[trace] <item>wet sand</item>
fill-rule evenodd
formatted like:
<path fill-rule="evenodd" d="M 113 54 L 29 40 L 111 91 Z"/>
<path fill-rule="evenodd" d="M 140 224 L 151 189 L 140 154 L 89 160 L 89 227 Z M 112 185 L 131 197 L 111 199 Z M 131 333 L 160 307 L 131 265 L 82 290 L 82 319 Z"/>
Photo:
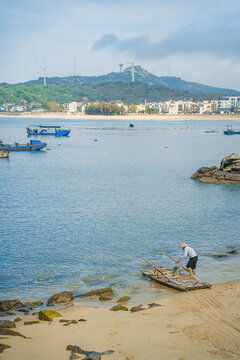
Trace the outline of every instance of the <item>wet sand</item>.
<path fill-rule="evenodd" d="M 2 360 L 66 360 L 70 358 L 70 351 L 66 350 L 67 345 L 76 345 L 87 351 L 92 350 L 101 352 L 114 349 L 113 355 L 103 355 L 102 359 L 111 360 L 157 360 L 161 359 L 177 360 L 240 359 L 240 281 L 231 281 L 226 283 L 214 285 L 211 289 L 200 290 L 183 293 L 175 293 L 171 296 L 155 301 L 162 306 L 151 308 L 144 304 L 145 310 L 133 313 L 129 311 L 111 311 L 107 308 L 96 308 L 85 306 L 72 306 L 59 310 L 64 319 L 77 320 L 83 318 L 87 320 L 66 326 L 59 322 L 59 318 L 55 318 L 51 324 L 41 320 L 40 324 L 24 326 L 22 321 L 18 323 L 16 330 L 31 338 L 27 339 L 9 336 L 8 339 L 0 339 L 1 343 L 10 344 L 12 348 L 4 351 L 1 355 Z M 24 321 L 36 320 L 38 316 L 26 316 Z M 78 354 L 80 359 L 84 357 Z"/>

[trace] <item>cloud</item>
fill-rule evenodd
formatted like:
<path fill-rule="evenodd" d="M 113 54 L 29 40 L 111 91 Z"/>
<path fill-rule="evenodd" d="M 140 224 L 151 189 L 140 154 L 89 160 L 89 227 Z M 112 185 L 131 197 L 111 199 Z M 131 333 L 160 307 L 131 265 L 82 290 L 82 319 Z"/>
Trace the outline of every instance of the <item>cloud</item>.
<path fill-rule="evenodd" d="M 95 42 L 91 49 L 95 51 L 103 50 L 109 48 L 118 52 L 125 52 L 140 60 L 151 60 L 179 54 L 188 55 L 195 53 L 208 54 L 215 55 L 227 58 L 228 57 L 235 58 L 240 56 L 240 48 L 238 45 L 240 41 L 240 31 L 239 27 L 232 28 L 228 27 L 215 28 L 202 30 L 190 26 L 175 32 L 171 33 L 162 40 L 154 42 L 151 41 L 147 35 L 129 38 L 121 40 L 114 34 L 107 34 Z"/>

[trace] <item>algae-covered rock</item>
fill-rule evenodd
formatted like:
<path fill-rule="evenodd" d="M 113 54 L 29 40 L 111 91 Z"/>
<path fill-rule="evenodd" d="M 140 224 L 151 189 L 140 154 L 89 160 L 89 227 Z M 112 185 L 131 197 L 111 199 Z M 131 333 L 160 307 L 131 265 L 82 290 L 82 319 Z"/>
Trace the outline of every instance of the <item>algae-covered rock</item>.
<path fill-rule="evenodd" d="M 114 306 L 109 310 L 116 311 L 123 310 L 124 311 L 128 311 L 128 308 L 122 305 L 122 304 L 118 304 Z"/>
<path fill-rule="evenodd" d="M 146 309 L 142 307 L 142 304 L 140 304 L 140 305 L 132 307 L 130 310 L 132 312 L 136 312 L 141 311 Z"/>
<path fill-rule="evenodd" d="M 8 349 L 12 347 L 9 345 L 4 344 L 0 343 L 0 353 L 1 353 L 6 349 Z"/>
<path fill-rule="evenodd" d="M 27 337 L 21 334 L 21 333 L 14 330 L 7 329 L 3 328 L 0 328 L 0 335 L 6 336 L 10 335 L 8 336 L 19 336 L 24 338 L 28 338 Z"/>
<path fill-rule="evenodd" d="M 50 322 L 56 317 L 61 317 L 63 316 L 54 310 L 41 310 L 38 314 L 40 320 L 46 321 L 50 321 Z"/>
<path fill-rule="evenodd" d="M 71 292 L 64 292 L 56 294 L 55 294 L 50 297 L 47 302 L 47 305 L 50 306 L 61 303 L 65 303 L 70 302 L 73 300 L 73 293 Z"/>
<path fill-rule="evenodd" d="M 38 324 L 41 322 L 39 321 L 26 321 L 25 320 L 24 325 L 31 325 Z"/>
<path fill-rule="evenodd" d="M 2 312 L 18 308 L 22 306 L 22 302 L 18 299 L 14 299 L 16 300 L 8 300 L 0 301 L 0 312 Z"/>
<path fill-rule="evenodd" d="M 44 304 L 43 303 L 41 300 L 37 300 L 39 301 L 27 302 L 26 301 L 23 305 L 24 307 L 35 308 L 33 307 L 38 307 Z"/>
<path fill-rule="evenodd" d="M 117 300 L 118 303 L 121 303 L 126 302 L 130 300 L 130 297 L 128 296 L 124 296 Z"/>
<path fill-rule="evenodd" d="M 108 296 L 108 293 L 107 295 L 105 294 L 104 294 L 100 296 L 99 299 L 101 301 L 107 301 L 112 300 L 112 297 L 114 296 Z"/>
<path fill-rule="evenodd" d="M 98 296 L 105 295 L 111 297 L 115 296 L 114 295 L 114 292 L 112 288 L 110 286 L 109 288 L 105 288 L 93 290 L 89 292 L 85 293 L 79 296 L 89 297 L 87 296 Z"/>
<path fill-rule="evenodd" d="M 1 320 L 0 323 L 0 327 L 3 328 L 16 328 L 16 325 L 14 321 L 6 320 Z"/>

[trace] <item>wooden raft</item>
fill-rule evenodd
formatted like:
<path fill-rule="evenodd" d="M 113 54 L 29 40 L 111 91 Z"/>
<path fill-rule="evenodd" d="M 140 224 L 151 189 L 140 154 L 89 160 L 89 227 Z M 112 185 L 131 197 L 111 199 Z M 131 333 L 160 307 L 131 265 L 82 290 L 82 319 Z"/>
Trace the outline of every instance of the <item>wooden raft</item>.
<path fill-rule="evenodd" d="M 145 259 L 143 260 L 147 261 L 154 269 L 150 270 L 146 269 L 140 269 L 143 275 L 144 275 L 155 281 L 160 284 L 181 291 L 188 291 L 200 289 L 210 288 L 211 286 L 210 284 L 197 278 L 190 278 L 188 274 L 184 275 L 180 271 L 178 267 L 177 272 L 175 267 L 158 267 Z"/>

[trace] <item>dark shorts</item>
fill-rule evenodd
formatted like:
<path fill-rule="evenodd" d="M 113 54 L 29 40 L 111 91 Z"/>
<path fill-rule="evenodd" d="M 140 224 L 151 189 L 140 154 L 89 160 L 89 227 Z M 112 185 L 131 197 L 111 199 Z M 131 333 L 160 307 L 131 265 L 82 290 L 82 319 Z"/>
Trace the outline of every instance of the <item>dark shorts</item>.
<path fill-rule="evenodd" d="M 198 260 L 198 256 L 197 256 L 190 258 L 186 266 L 187 268 L 196 269 L 196 265 Z"/>

